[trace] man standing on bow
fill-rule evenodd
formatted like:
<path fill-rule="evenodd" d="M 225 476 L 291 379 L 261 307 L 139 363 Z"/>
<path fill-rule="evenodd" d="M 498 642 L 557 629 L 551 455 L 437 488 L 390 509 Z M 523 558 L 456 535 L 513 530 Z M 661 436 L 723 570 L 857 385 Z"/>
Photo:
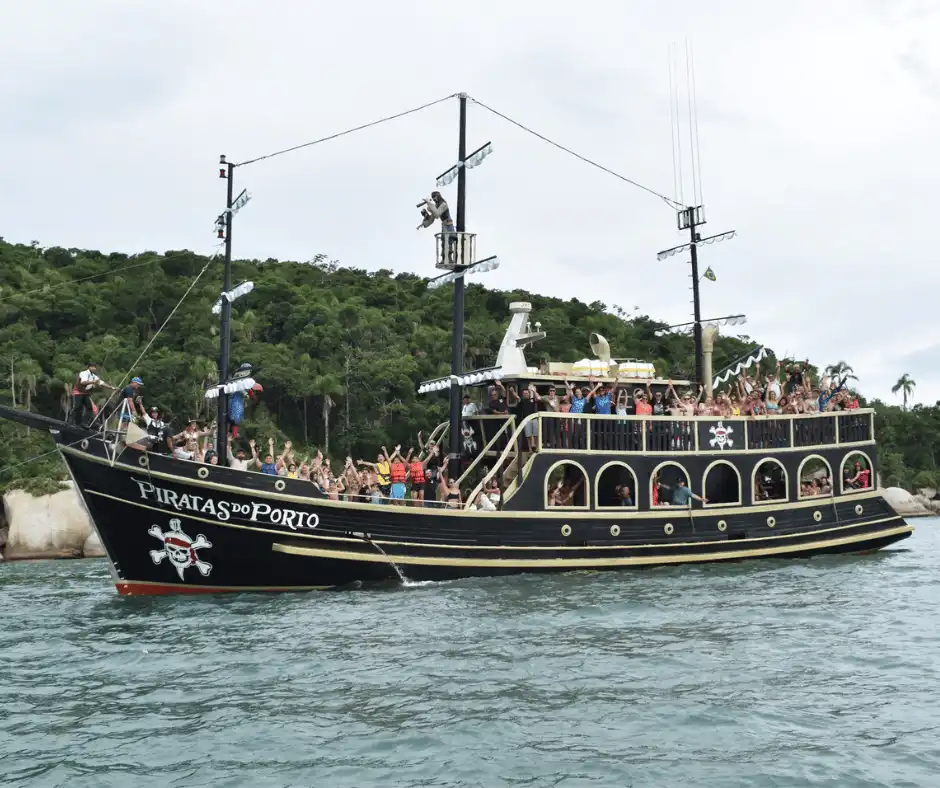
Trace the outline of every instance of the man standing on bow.
<path fill-rule="evenodd" d="M 98 364 L 90 362 L 78 376 L 72 390 L 72 406 L 67 423 L 85 426 L 85 417 L 86 411 L 90 411 L 94 417 L 97 413 L 97 409 L 91 398 L 91 393 L 98 388 L 106 388 L 116 392 L 117 388 L 105 382 L 97 375 Z"/>

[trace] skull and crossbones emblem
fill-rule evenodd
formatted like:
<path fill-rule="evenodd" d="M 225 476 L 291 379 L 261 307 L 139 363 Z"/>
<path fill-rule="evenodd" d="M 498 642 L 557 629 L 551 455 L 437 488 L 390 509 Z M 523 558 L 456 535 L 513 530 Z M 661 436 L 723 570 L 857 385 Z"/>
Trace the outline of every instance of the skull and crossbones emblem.
<path fill-rule="evenodd" d="M 181 530 L 181 521 L 175 517 L 169 521 L 170 530 L 164 531 L 157 525 L 152 525 L 148 531 L 150 535 L 160 540 L 163 544 L 163 549 L 149 551 L 153 564 L 160 565 L 165 557 L 178 573 L 180 580 L 184 579 L 184 570 L 195 566 L 203 577 L 209 576 L 213 565 L 201 560 L 197 554 L 198 550 L 212 547 L 212 543 L 202 534 L 198 534 L 194 540 Z"/>
<path fill-rule="evenodd" d="M 730 448 L 733 447 L 734 440 L 730 436 L 734 429 L 730 426 L 725 426 L 721 420 L 717 425 L 710 427 L 709 432 L 714 436 L 709 442 L 712 447 L 716 447 L 723 450 L 726 446 Z"/>

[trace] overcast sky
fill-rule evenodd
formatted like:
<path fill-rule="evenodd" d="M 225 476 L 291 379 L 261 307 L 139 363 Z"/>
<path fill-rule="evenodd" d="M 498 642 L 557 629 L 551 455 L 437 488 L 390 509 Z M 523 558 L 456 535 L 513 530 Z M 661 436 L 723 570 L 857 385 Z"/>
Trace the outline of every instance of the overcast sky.
<path fill-rule="evenodd" d="M 703 248 L 700 263 L 715 270 L 718 282 L 703 282 L 703 317 L 745 312 L 750 322 L 742 331 L 779 351 L 825 364 L 844 359 L 854 366 L 864 392 L 894 401 L 889 388 L 904 371 L 917 380 L 916 400 L 940 400 L 940 269 L 937 252 L 940 95 L 940 6 L 911 0 L 758 3 L 742 0 L 648 2 L 606 0 L 582 5 L 554 2 L 404 3 L 150 0 L 9 0 L 0 27 L 0 233 L 9 240 L 117 251 L 213 248 L 213 221 L 223 206 L 224 184 L 216 178 L 219 153 L 237 162 L 355 126 L 459 91 L 661 193 L 675 196 L 670 117 L 669 46 L 680 49 L 684 201 L 692 200 L 684 48 L 688 37 L 694 56 L 706 235 L 735 228 L 736 239 Z M 673 211 L 661 200 L 588 166 L 471 103 L 468 146 L 492 140 L 495 153 L 468 176 L 468 229 L 479 233 L 478 256 L 498 253 L 503 267 L 485 276 L 486 285 L 621 305 L 676 324 L 690 318 L 688 268 L 678 256 L 657 264 L 655 252 L 681 242 Z M 433 236 L 416 230 L 415 204 L 456 157 L 457 101 L 453 100 L 406 118 L 237 170 L 237 188 L 247 186 L 255 198 L 235 221 L 235 256 L 306 260 L 321 252 L 349 266 L 433 274 Z M 443 191 L 454 204 L 455 184 Z"/>

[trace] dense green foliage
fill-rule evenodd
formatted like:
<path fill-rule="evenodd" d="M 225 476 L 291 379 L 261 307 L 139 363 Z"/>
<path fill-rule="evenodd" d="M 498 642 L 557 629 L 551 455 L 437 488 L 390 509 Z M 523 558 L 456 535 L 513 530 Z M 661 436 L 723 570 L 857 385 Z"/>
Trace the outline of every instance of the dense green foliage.
<path fill-rule="evenodd" d="M 447 417 L 444 395 L 417 396 L 417 383 L 449 372 L 451 289 L 428 290 L 424 279 L 408 274 L 342 268 L 319 257 L 306 263 L 252 260 L 235 262 L 233 283 L 251 279 L 256 288 L 233 308 L 233 367 L 244 360 L 264 368 L 257 377 L 264 387 L 262 402 L 249 411 L 244 435 L 260 439 L 288 437 L 303 448 L 321 447 L 328 454 L 372 455 L 377 446 L 414 443 L 418 430 L 428 431 Z M 0 400 L 62 419 L 76 374 L 90 360 L 97 361 L 102 378 L 117 386 L 134 374 L 145 379 L 144 402 L 157 405 L 177 428 L 190 416 L 213 416 L 203 396 L 204 385 L 217 379 L 218 318 L 209 309 L 220 293 L 222 263 L 187 252 L 145 253 L 135 256 L 4 243 L 0 238 Z M 508 303 L 528 299 L 548 336 L 530 353 L 530 363 L 546 360 L 575 360 L 589 355 L 588 334 L 598 331 L 609 340 L 614 356 L 649 359 L 664 377 L 688 378 L 694 365 L 692 339 L 680 334 L 655 335 L 664 325 L 644 315 L 625 319 L 620 307 L 548 298 L 524 292 L 498 292 L 472 283 L 466 293 L 466 366 L 477 367 L 493 363 L 508 320 Z M 64 473 L 57 455 L 13 467 L 53 447 L 47 434 L 0 422 L 0 489 L 13 485 L 48 488 Z M 929 417 L 940 437 L 940 416 L 932 409 L 900 410 L 884 407 L 879 420 L 888 427 L 890 451 L 904 459 L 895 469 L 905 479 L 909 470 L 935 471 L 934 453 L 909 425 Z M 718 339 L 714 361 L 716 371 L 746 353 L 755 344 L 744 337 Z M 208 262 L 207 268 L 171 318 L 170 314 Z M 147 343 L 153 344 L 136 365 Z"/>

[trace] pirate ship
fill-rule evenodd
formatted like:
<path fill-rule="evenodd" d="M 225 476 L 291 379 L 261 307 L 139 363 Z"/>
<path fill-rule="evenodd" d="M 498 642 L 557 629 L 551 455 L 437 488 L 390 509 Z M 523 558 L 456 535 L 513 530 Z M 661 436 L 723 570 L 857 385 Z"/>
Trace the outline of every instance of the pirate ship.
<path fill-rule="evenodd" d="M 873 551 L 908 537 L 913 530 L 871 485 L 861 490 L 846 483 L 845 468 L 861 458 L 876 479 L 877 461 L 872 411 L 866 409 L 818 415 L 730 418 L 579 414 L 541 409 L 527 414 L 461 416 L 461 392 L 499 382 L 545 395 L 549 388 L 593 379 L 629 387 L 664 389 L 646 362 L 612 358 L 602 337 L 593 337 L 594 357 L 572 365 L 529 366 L 524 351 L 544 336 L 527 303 L 512 304 L 509 325 L 493 366 L 469 371 L 462 368 L 464 279 L 467 274 L 495 267 L 498 261 L 475 259 L 475 236 L 465 229 L 465 177 L 487 147 L 466 155 L 466 95 L 460 94 L 458 163 L 438 181 L 457 180 L 456 224 L 436 236 L 435 264 L 444 271 L 433 284 L 454 284 L 452 374 L 420 384 L 419 393 L 449 392 L 451 417 L 431 437 L 449 446 L 450 475 L 462 485 L 479 480 L 462 508 L 391 506 L 323 499 L 309 482 L 184 460 L 134 447 L 117 421 L 96 431 L 0 405 L 0 417 L 50 431 L 108 556 L 115 585 L 120 594 L 144 594 L 308 590 L 405 579 L 419 581 L 590 569 L 606 570 Z M 222 158 L 220 176 L 227 180 L 227 206 L 218 223 L 225 242 L 225 278 L 218 308 L 221 318 L 220 383 L 206 394 L 218 400 L 218 447 L 225 448 L 229 416 L 228 399 L 256 389 L 248 369 L 229 376 L 231 303 L 238 294 L 231 284 L 232 223 L 247 194 L 233 195 L 235 165 Z M 696 264 L 701 208 L 681 207 L 679 222 L 689 229 L 695 293 L 696 380 L 709 387 L 708 344 L 698 309 Z M 470 509 L 479 491 L 495 477 L 503 484 L 499 511 Z M 672 506 L 663 491 L 686 487 L 705 499 Z M 829 481 L 821 485 L 801 483 L 811 475 Z M 473 437 L 464 453 L 463 441 L 468 430 Z M 561 482 L 569 495 L 553 495 Z"/>

